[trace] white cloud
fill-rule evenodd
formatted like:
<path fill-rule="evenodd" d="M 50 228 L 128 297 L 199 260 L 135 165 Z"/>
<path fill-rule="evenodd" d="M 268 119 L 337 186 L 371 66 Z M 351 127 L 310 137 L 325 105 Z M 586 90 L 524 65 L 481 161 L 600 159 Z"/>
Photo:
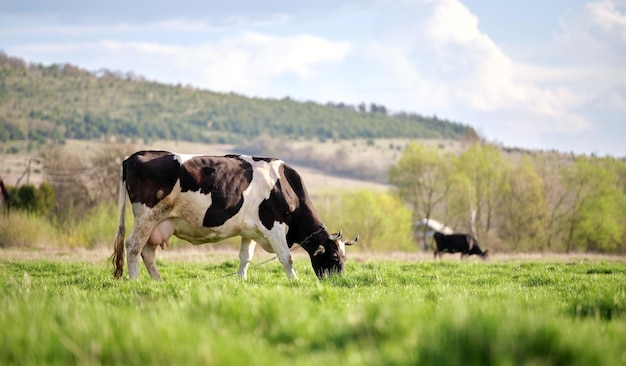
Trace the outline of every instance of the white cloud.
<path fill-rule="evenodd" d="M 291 75 L 304 80 L 315 76 L 317 68 L 321 65 L 341 62 L 346 56 L 351 48 L 347 42 L 334 42 L 322 38 L 305 35 L 280 37 L 264 35 L 258 33 L 246 32 L 235 37 L 223 39 L 217 43 L 207 43 L 200 47 L 185 48 L 178 51 L 176 56 L 177 64 L 184 68 L 190 68 L 190 73 L 196 72 L 203 77 L 194 83 L 213 89 L 241 91 L 255 95 L 262 95 L 269 92 L 273 79 Z"/>
<path fill-rule="evenodd" d="M 351 49 L 348 42 L 338 42 L 307 35 L 285 36 L 272 36 L 249 32 L 244 32 L 239 35 L 197 45 L 168 45 L 152 42 L 101 41 L 93 43 L 60 43 L 27 45 L 14 48 L 12 52 L 39 60 L 43 55 L 61 60 L 68 54 L 83 55 L 87 60 L 78 63 L 94 70 L 104 66 L 109 69 L 127 71 L 131 70 L 150 79 L 158 79 L 164 82 L 190 84 L 215 90 L 248 92 L 270 88 L 271 80 L 286 75 L 294 75 L 300 79 L 306 79 L 315 75 L 318 65 L 341 62 Z"/>
<path fill-rule="evenodd" d="M 626 84 L 626 14 L 618 9 L 618 1 L 598 1 L 588 3 L 579 11 L 566 14 L 561 20 L 561 31 L 556 38 L 555 51 L 558 55 L 556 59 L 561 69 L 569 68 L 573 72 L 569 79 L 558 83 L 574 90 L 586 90 L 589 95 L 588 104 L 594 106 L 603 105 L 604 107 L 622 109 Z M 588 105 L 582 104 L 580 110 Z"/>
<path fill-rule="evenodd" d="M 415 104 L 422 105 L 427 104 L 439 106 L 439 115 L 453 116 L 465 121 L 469 115 L 482 119 L 481 123 L 487 132 L 494 130 L 508 130 L 512 134 L 533 132 L 533 134 L 544 132 L 582 130 L 589 127 L 587 119 L 572 112 L 571 109 L 586 98 L 584 94 L 558 87 L 554 88 L 538 85 L 518 74 L 516 64 L 488 35 L 480 31 L 478 18 L 458 0 L 440 0 L 428 4 L 429 11 L 421 27 L 398 25 L 398 32 L 405 32 L 408 28 L 416 37 L 398 37 L 407 44 L 401 45 L 396 43 L 380 45 L 383 54 L 394 55 L 396 59 L 391 65 L 399 68 L 397 84 L 407 88 L 407 77 L 415 87 L 411 95 L 423 98 Z M 417 50 L 400 52 L 399 49 Z M 417 62 L 416 56 L 423 58 Z"/>
<path fill-rule="evenodd" d="M 626 14 L 617 10 L 615 1 L 588 2 L 584 8 L 579 11 L 566 14 L 560 21 L 561 30 L 557 38 L 557 49 L 560 55 L 568 61 L 589 67 L 598 67 L 623 68 L 626 63 Z"/>
<path fill-rule="evenodd" d="M 621 13 L 617 10 L 613 1 L 600 1 L 586 4 L 585 9 L 589 13 L 590 20 L 593 24 L 603 29 L 608 33 L 614 33 L 624 41 L 626 42 L 626 15 Z"/>

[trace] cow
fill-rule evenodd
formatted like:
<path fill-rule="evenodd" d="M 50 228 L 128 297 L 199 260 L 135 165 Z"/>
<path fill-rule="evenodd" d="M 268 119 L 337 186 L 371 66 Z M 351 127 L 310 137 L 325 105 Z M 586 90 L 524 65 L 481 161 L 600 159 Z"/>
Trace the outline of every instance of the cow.
<path fill-rule="evenodd" d="M 313 205 L 299 174 L 282 160 L 241 155 L 216 156 L 179 154 L 166 151 L 138 151 L 123 161 L 119 197 L 120 214 L 111 261 L 114 265 L 114 277 L 119 278 L 123 273 L 125 247 L 130 280 L 138 278 L 138 257 L 140 253 L 151 278 L 161 280 L 155 258 L 156 247 L 168 246 L 172 235 L 195 244 L 210 243 L 237 236 L 241 237 L 239 277 L 244 280 L 257 243 L 266 251 L 275 253 L 283 266 L 289 279 L 297 279 L 290 248 L 297 243 L 309 254 L 314 273 L 321 279 L 330 274 L 343 272 L 346 257 L 345 246 L 355 244 L 359 238 L 345 242 L 341 232 L 330 234 Z M 124 242 L 126 194 L 131 202 L 134 219 L 132 231 Z"/>
<path fill-rule="evenodd" d="M 461 258 L 474 254 L 478 255 L 483 259 L 488 258 L 488 250 L 483 251 L 481 250 L 475 237 L 469 234 L 444 234 L 440 232 L 435 232 L 433 236 L 436 243 L 436 248 L 434 253 L 434 257 L 437 258 L 437 256 L 442 257 L 442 253 L 446 252 L 449 253 L 461 253 Z"/>
<path fill-rule="evenodd" d="M 7 189 L 4 184 L 3 180 L 0 177 L 0 208 L 3 208 L 4 213 L 7 214 L 8 212 L 8 205 L 11 199 L 11 197 Z M 6 208 L 5 206 L 6 203 Z"/>

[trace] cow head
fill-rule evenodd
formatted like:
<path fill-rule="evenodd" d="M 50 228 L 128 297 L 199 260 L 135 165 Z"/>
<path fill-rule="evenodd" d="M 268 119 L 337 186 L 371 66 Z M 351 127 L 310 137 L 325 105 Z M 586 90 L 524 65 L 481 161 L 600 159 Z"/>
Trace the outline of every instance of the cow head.
<path fill-rule="evenodd" d="M 479 247 L 475 237 L 471 237 L 471 246 L 470 250 L 467 254 L 473 254 L 477 255 L 484 260 L 485 260 L 489 257 L 488 250 L 484 250 L 484 251 Z"/>
<path fill-rule="evenodd" d="M 314 271 L 320 280 L 328 275 L 337 273 L 342 274 L 346 258 L 345 250 L 345 246 L 355 244 L 358 240 L 359 236 L 357 235 L 355 239 L 351 241 L 343 241 L 341 229 L 338 233 L 329 235 L 327 239 L 321 243 L 319 245 L 311 255 L 311 260 Z"/>

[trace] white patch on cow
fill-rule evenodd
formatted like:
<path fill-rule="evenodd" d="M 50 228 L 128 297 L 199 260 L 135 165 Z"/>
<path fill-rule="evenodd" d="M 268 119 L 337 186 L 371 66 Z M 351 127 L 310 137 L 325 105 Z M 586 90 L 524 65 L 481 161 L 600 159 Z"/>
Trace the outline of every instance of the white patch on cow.
<path fill-rule="evenodd" d="M 345 248 L 345 241 L 342 239 L 336 242 L 341 255 L 345 257 L 346 253 Z"/>
<path fill-rule="evenodd" d="M 288 224 L 276 221 L 275 221 L 271 229 L 268 230 L 261 226 L 264 235 L 269 241 L 269 243 L 276 254 L 279 260 L 284 267 L 289 278 L 296 280 L 297 276 L 293 267 L 293 260 L 286 238 L 287 233 L 289 229 Z"/>
<path fill-rule="evenodd" d="M 281 160 L 273 160 L 269 162 L 262 160 L 255 161 L 251 156 L 245 155 L 240 155 L 241 159 L 251 164 L 253 171 L 253 181 L 246 191 L 255 192 L 253 193 L 262 195 L 263 199 L 268 199 L 272 189 L 280 177 L 279 171 L 284 162 Z"/>
<path fill-rule="evenodd" d="M 201 155 L 193 154 L 179 154 L 175 153 L 174 155 L 174 159 L 178 161 L 181 165 L 188 160 Z"/>

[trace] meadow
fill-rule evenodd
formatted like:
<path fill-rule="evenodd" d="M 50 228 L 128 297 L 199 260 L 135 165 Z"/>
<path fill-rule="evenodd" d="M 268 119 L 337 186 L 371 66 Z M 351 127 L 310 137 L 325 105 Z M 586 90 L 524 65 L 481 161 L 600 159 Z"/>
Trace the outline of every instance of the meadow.
<path fill-rule="evenodd" d="M 300 253 L 294 261 L 300 280 L 289 281 L 277 260 L 250 269 L 248 281 L 242 282 L 232 275 L 239 263 L 235 253 L 205 252 L 177 255 L 175 251 L 160 254 L 158 262 L 164 282 L 151 281 L 143 267 L 138 281 L 113 280 L 104 250 L 69 252 L 30 252 L 26 250 L 1 250 L 0 261 L 0 364 L 69 364 L 240 365 L 320 365 L 324 364 L 375 365 L 433 364 L 442 365 L 617 365 L 626 363 L 626 259 L 618 257 L 577 257 L 495 258 L 486 262 L 473 259 L 462 261 L 451 255 L 438 262 L 426 257 L 414 259 L 359 255 L 348 262 L 345 275 L 318 282 L 307 258 Z M 259 263 L 270 255 L 263 254 L 254 261 Z"/>

